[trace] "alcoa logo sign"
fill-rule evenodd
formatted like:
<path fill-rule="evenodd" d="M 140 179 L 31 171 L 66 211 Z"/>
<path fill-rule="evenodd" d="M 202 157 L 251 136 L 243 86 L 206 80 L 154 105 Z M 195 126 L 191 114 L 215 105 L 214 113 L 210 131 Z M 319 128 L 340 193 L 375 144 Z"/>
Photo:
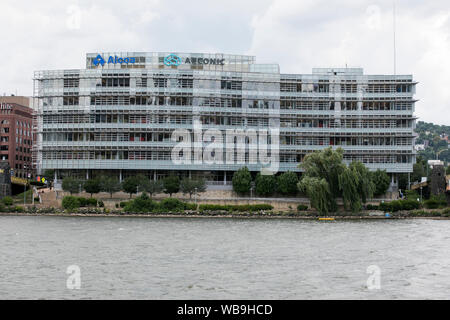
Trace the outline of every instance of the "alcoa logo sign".
<path fill-rule="evenodd" d="M 225 63 L 224 64 L 225 59 L 208 58 L 204 58 L 186 57 L 184 61 L 185 64 L 198 65 L 224 65 Z M 182 59 L 178 56 L 175 54 L 168 54 L 164 59 L 164 65 L 169 66 L 178 66 L 183 63 Z"/>
<path fill-rule="evenodd" d="M 93 59 L 92 63 L 96 66 L 100 65 L 104 67 L 105 63 L 111 64 L 118 64 L 116 63 L 123 64 L 121 63 L 129 64 L 127 63 L 133 64 L 136 62 L 136 58 L 135 57 L 125 58 L 119 58 L 116 56 L 111 56 L 109 57 L 107 62 L 105 61 L 103 57 L 99 54 L 96 58 Z"/>
<path fill-rule="evenodd" d="M 179 66 L 182 62 L 181 58 L 178 56 L 174 54 L 170 54 L 164 58 L 164 64 L 167 66 Z"/>

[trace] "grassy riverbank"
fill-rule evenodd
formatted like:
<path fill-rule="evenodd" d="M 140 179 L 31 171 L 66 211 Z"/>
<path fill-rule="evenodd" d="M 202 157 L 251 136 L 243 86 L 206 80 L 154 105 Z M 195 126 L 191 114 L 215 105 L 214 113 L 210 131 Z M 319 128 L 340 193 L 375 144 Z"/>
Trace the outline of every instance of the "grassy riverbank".
<path fill-rule="evenodd" d="M 316 212 L 274 212 L 270 211 L 250 212 L 221 212 L 215 211 L 201 212 L 195 211 L 173 212 L 143 213 L 126 213 L 122 211 L 110 212 L 99 210 L 95 212 L 92 210 L 77 211 L 57 210 L 50 208 L 54 210 L 22 211 L 24 212 L 1 212 L 0 216 L 41 216 L 64 217 L 127 217 L 150 218 L 239 218 L 256 219 L 260 218 L 277 219 L 292 219 L 315 220 L 326 217 L 317 214 Z M 326 216 L 328 218 L 332 218 L 336 220 L 376 220 L 409 219 L 423 219 L 450 220 L 449 210 L 436 210 L 430 211 L 416 210 L 409 212 L 401 212 L 395 213 L 387 217 L 381 212 L 361 212 L 357 214 L 353 214 L 348 212 L 343 212 Z"/>

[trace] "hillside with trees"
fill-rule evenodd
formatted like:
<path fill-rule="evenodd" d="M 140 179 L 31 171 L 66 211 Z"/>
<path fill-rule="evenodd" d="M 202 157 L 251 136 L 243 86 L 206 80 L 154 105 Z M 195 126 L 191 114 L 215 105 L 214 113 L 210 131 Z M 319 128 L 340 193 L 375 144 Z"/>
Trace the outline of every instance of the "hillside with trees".
<path fill-rule="evenodd" d="M 416 140 L 416 145 L 425 144 L 426 146 L 425 150 L 419 151 L 418 153 L 421 157 L 425 161 L 438 159 L 447 163 L 447 165 L 450 161 L 450 149 L 448 148 L 449 142 L 445 137 L 450 137 L 450 126 L 442 125 L 436 125 L 432 123 L 428 123 L 420 121 L 417 124 L 415 132 L 418 134 L 418 138 Z"/>

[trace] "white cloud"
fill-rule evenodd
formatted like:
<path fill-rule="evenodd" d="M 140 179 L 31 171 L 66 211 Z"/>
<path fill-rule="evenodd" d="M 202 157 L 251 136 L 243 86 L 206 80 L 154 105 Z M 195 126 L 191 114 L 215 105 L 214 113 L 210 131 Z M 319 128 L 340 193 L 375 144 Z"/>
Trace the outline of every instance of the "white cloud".
<path fill-rule="evenodd" d="M 32 94 L 32 71 L 47 69 L 84 68 L 85 52 L 112 51 L 166 51 L 248 53 L 256 56 L 259 62 L 280 63 L 282 73 L 310 73 L 313 67 L 342 66 L 363 66 L 366 73 L 375 74 L 393 73 L 392 0 L 313 0 L 189 1 L 177 0 L 167 1 L 147 0 L 121 1 L 115 0 L 33 1 L 2 0 L 0 14 L 0 27 L 2 74 L 0 81 L 0 93 Z M 447 78 L 450 73 L 450 3 L 446 0 L 425 1 L 415 0 L 397 0 L 398 7 L 397 26 L 397 73 L 412 74 L 420 83 L 417 88 L 417 115 L 423 120 L 449 125 L 450 92 L 447 88 Z"/>
<path fill-rule="evenodd" d="M 272 3 L 265 12 L 254 18 L 251 25 L 254 31 L 253 41 L 248 52 L 257 56 L 259 61 L 270 62 L 279 61 L 282 73 L 310 73 L 312 67 L 347 66 L 363 67 L 368 74 L 393 74 L 393 1 L 327 1 L 323 0 L 307 1 L 297 1 L 279 0 Z M 416 98 L 421 100 L 416 104 L 416 113 L 421 120 L 444 124 L 450 124 L 450 92 L 447 88 L 447 79 L 450 74 L 450 28 L 450 3 L 446 1 L 420 2 L 422 1 L 397 1 L 397 74 L 412 74 L 419 83 Z"/>

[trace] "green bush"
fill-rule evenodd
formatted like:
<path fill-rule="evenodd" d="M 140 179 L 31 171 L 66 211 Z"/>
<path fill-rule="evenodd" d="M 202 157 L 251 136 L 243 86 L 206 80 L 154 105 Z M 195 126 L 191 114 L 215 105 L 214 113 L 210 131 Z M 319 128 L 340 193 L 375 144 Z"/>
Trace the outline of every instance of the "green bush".
<path fill-rule="evenodd" d="M 184 203 L 185 206 L 185 210 L 196 211 L 197 209 L 197 204 L 193 203 Z"/>
<path fill-rule="evenodd" d="M 450 217 L 450 207 L 448 207 L 446 208 L 441 211 L 441 215 L 445 217 Z"/>
<path fill-rule="evenodd" d="M 124 201 L 120 202 L 119 206 L 121 207 L 119 208 L 124 208 L 128 203 L 128 201 Z"/>
<path fill-rule="evenodd" d="M 76 209 L 80 207 L 80 201 L 78 197 L 70 196 L 65 196 L 62 201 L 62 206 L 64 209 L 68 209 L 71 210 Z"/>
<path fill-rule="evenodd" d="M 98 202 L 98 207 L 104 207 L 104 202 L 100 200 Z"/>
<path fill-rule="evenodd" d="M 273 210 L 273 206 L 266 204 L 243 205 L 228 205 L 206 204 L 202 204 L 198 207 L 200 211 L 226 211 L 230 212 L 234 211 L 243 212 L 267 211 Z"/>
<path fill-rule="evenodd" d="M 443 214 L 441 212 L 437 211 L 432 211 L 418 210 L 414 210 L 409 213 L 409 216 L 414 217 L 439 217 Z"/>
<path fill-rule="evenodd" d="M 14 212 L 21 213 L 25 212 L 24 207 L 20 206 L 14 206 L 11 210 L 11 212 Z"/>
<path fill-rule="evenodd" d="M 394 201 L 381 203 L 379 206 L 379 210 L 386 211 L 395 212 L 405 210 L 413 210 L 418 209 L 421 207 L 420 202 L 419 202 L 415 200 L 396 200 Z"/>
<path fill-rule="evenodd" d="M 124 207 L 124 211 L 128 212 L 139 213 L 149 213 L 153 211 L 157 206 L 157 205 L 154 201 L 150 199 L 146 193 L 143 193 L 135 199 L 127 202 L 123 202 L 125 203 Z"/>
<path fill-rule="evenodd" d="M 406 190 L 405 193 L 406 199 L 411 200 L 418 200 L 416 199 L 420 198 L 419 194 L 414 190 Z"/>
<path fill-rule="evenodd" d="M 304 211 L 308 210 L 308 206 L 306 205 L 300 204 L 297 206 L 297 210 L 300 211 Z"/>
<path fill-rule="evenodd" d="M 379 206 L 373 205 L 372 204 L 368 204 L 366 207 L 367 210 L 379 210 Z"/>
<path fill-rule="evenodd" d="M 447 206 L 445 195 L 440 195 L 442 196 L 433 196 L 428 200 L 425 201 L 424 204 L 426 208 L 430 209 L 434 209 L 443 208 Z"/>
<path fill-rule="evenodd" d="M 407 211 L 419 209 L 421 206 L 420 202 L 413 198 L 414 199 L 408 200 L 409 199 L 401 201 L 402 203 L 402 210 L 409 210 Z"/>
<path fill-rule="evenodd" d="M 11 206 L 13 203 L 13 198 L 9 196 L 5 196 L 2 200 L 3 204 L 7 206 Z"/>
<path fill-rule="evenodd" d="M 91 206 L 97 206 L 97 199 L 93 198 L 89 198 L 87 199 L 88 201 L 88 205 Z"/>

